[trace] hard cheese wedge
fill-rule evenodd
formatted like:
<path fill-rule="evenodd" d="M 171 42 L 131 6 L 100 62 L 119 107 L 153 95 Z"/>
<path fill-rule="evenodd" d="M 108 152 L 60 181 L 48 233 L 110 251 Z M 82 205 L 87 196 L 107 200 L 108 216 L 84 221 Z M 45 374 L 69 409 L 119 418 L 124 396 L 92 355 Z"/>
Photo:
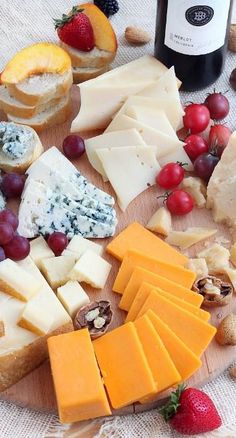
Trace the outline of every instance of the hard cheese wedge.
<path fill-rule="evenodd" d="M 160 337 L 168 352 L 177 369 L 181 376 L 183 381 L 187 379 L 196 372 L 201 365 L 201 361 L 186 345 L 155 313 L 151 310 L 148 310 L 145 314 L 149 318 Z"/>
<path fill-rule="evenodd" d="M 171 137 L 177 140 L 177 136 L 175 131 L 171 125 L 164 111 L 160 109 L 153 109 L 155 108 L 150 109 L 147 107 L 140 105 L 131 105 L 127 107 L 125 114 L 134 119 L 156 130 L 158 130 Z"/>
<path fill-rule="evenodd" d="M 148 146 L 127 146 L 122 148 L 111 148 L 100 149 L 96 151 L 108 178 L 117 195 L 119 207 L 124 211 L 132 201 L 134 199 L 141 193 L 149 187 L 155 184 L 156 176 L 160 169 L 159 164 L 155 156 L 155 149 Z"/>
<path fill-rule="evenodd" d="M 149 256 L 157 257 L 161 260 L 168 262 L 171 260 L 171 262 L 180 265 L 185 266 L 188 262 L 188 258 L 167 244 L 162 240 L 146 229 L 140 224 L 136 222 L 133 222 L 126 228 L 115 238 L 110 242 L 105 250 L 119 260 L 123 260 L 125 253 L 129 250 L 134 250 L 142 252 L 144 255 Z"/>
<path fill-rule="evenodd" d="M 171 294 L 174 293 L 186 301 L 193 305 L 200 307 L 203 301 L 203 297 L 199 294 L 196 293 L 191 290 L 186 288 L 175 282 L 171 281 L 166 278 L 140 267 L 136 267 L 133 272 L 127 285 L 122 296 L 119 306 L 122 309 L 128 311 L 133 315 L 134 309 L 131 310 L 136 299 L 139 289 L 143 282 L 147 282 L 152 284 L 154 288 L 155 286 Z"/>
<path fill-rule="evenodd" d="M 216 332 L 215 328 L 189 312 L 160 295 L 158 297 L 154 290 L 146 300 L 137 317 L 141 317 L 147 310 L 151 309 L 163 322 L 167 324 L 172 331 L 190 348 L 195 355 L 201 356 L 213 338 Z"/>
<path fill-rule="evenodd" d="M 191 304 L 176 296 L 175 293 L 171 293 L 171 294 L 156 287 L 154 289 L 153 285 L 145 282 L 140 286 L 140 288 L 137 295 L 139 296 L 139 302 L 135 305 L 137 305 L 137 309 L 136 311 L 138 316 L 138 314 L 141 309 L 149 295 L 152 294 L 154 300 L 154 290 L 155 292 L 157 297 L 159 296 L 163 296 L 163 297 L 168 299 L 173 303 L 186 310 L 204 321 L 208 322 L 210 318 L 210 313 L 203 310 L 202 309 L 192 305 Z"/>
<path fill-rule="evenodd" d="M 93 342 L 95 352 L 99 366 L 110 401 L 113 408 L 120 408 L 146 397 L 153 395 L 157 392 L 157 386 L 150 369 L 140 340 L 138 336 L 137 332 L 133 323 L 129 323 L 123 325 L 99 338 Z"/>
<path fill-rule="evenodd" d="M 162 341 L 153 326 L 147 315 L 145 314 L 140 318 L 135 321 L 134 325 L 137 331 L 140 340 L 142 345 L 150 368 L 154 379 L 157 385 L 157 389 L 158 393 L 172 386 L 180 381 L 181 377 L 174 364 Z M 149 402 L 156 398 L 152 396 L 145 398 L 141 399 L 140 402 Z"/>
<path fill-rule="evenodd" d="M 173 281 L 178 282 L 184 287 L 191 288 L 194 281 L 197 275 L 193 272 L 183 268 L 177 265 L 173 265 L 162 261 L 157 258 L 144 256 L 143 253 L 135 251 L 127 251 L 124 258 L 113 286 L 113 291 L 119 293 L 123 293 L 133 272 L 134 268 L 138 266 L 144 268 L 153 272 L 157 274 L 165 277 Z"/>
<path fill-rule="evenodd" d="M 212 236 L 217 233 L 217 229 L 209 229 L 201 227 L 190 227 L 184 231 L 174 231 L 170 232 L 166 240 L 167 243 L 180 247 L 182 249 L 186 249 L 195 244 Z"/>
<path fill-rule="evenodd" d="M 50 361 L 56 395 L 60 421 L 64 423 L 69 423 L 111 414 L 110 408 L 95 357 L 88 329 L 84 329 L 73 332 L 49 338 L 48 343 Z"/>

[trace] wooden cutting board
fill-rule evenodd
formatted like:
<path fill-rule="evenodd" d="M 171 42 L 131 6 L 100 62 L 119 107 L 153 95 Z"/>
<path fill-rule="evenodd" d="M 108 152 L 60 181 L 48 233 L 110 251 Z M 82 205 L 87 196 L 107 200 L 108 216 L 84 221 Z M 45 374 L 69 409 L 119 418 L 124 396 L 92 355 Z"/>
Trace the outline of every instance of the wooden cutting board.
<path fill-rule="evenodd" d="M 1 394 L 1 398 L 20 405 L 41 410 L 56 411 L 56 403 L 49 363 L 45 363 L 6 391 Z M 236 347 L 221 347 L 213 340 L 202 358 L 202 368 L 188 381 L 192 385 L 200 386 L 213 379 L 229 366 L 236 358 Z M 157 187 L 152 187 L 135 199 L 124 213 L 120 211 L 117 205 L 116 209 L 118 218 L 117 234 L 132 221 L 138 221 L 145 225 L 162 201 L 157 200 L 158 192 Z M 230 246 L 230 235 L 227 228 L 213 222 L 210 212 L 205 209 L 195 209 L 185 217 L 173 218 L 173 229 L 184 230 L 188 226 L 204 226 L 218 228 L 218 234 L 204 244 L 195 245 L 187 254 L 193 256 L 217 239 L 227 239 Z M 118 306 L 120 295 L 112 292 L 112 287 L 119 265 L 115 259 L 105 253 L 105 258 L 112 264 L 113 268 L 106 285 L 103 291 L 97 291 L 87 288 L 91 300 L 106 299 L 111 300 L 114 316 L 111 329 L 123 323 L 125 316 L 125 312 L 120 310 Z M 45 131 L 40 137 L 46 149 L 54 145 L 61 149 L 63 140 L 69 133 L 71 121 L 77 113 L 79 108 L 79 92 L 77 87 L 73 85 L 72 94 L 72 100 L 73 106 L 71 118 L 64 124 Z M 74 163 L 82 173 L 94 184 L 115 196 L 109 183 L 103 183 L 102 178 L 90 165 L 85 155 Z M 236 299 L 234 295 L 230 305 L 221 308 L 217 308 L 212 311 L 212 323 L 216 326 L 229 313 L 236 310 Z M 118 411 L 113 411 L 113 415 L 138 412 L 150 409 L 166 397 L 167 392 L 159 395 L 157 403 L 143 405 L 135 404 Z M 106 246 L 111 239 L 104 239 L 100 241 Z M 17 208 L 17 204 L 11 203 L 10 207 Z M 90 137 L 97 133 L 89 133 Z"/>

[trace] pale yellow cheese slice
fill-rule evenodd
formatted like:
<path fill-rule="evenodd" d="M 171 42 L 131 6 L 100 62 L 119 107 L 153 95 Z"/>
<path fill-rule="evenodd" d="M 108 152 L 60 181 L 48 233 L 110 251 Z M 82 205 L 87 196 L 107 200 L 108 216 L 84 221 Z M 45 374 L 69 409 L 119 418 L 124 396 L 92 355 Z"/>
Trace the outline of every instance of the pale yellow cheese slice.
<path fill-rule="evenodd" d="M 131 105 L 126 108 L 125 114 L 147 125 L 154 129 L 158 130 L 171 137 L 177 140 L 177 135 L 175 131 L 171 125 L 164 111 L 160 109 L 148 108 L 147 106 L 137 105 Z"/>
<path fill-rule="evenodd" d="M 162 235 L 166 236 L 170 233 L 172 226 L 172 221 L 170 212 L 164 207 L 161 207 L 155 212 L 148 222 L 146 226 L 149 230 L 153 231 Z"/>
<path fill-rule="evenodd" d="M 166 240 L 166 242 L 170 244 L 171 245 L 177 246 L 182 249 L 186 249 L 193 245 L 214 235 L 217 233 L 217 229 L 211 229 L 200 227 L 190 227 L 183 231 L 171 231 L 168 236 Z"/>

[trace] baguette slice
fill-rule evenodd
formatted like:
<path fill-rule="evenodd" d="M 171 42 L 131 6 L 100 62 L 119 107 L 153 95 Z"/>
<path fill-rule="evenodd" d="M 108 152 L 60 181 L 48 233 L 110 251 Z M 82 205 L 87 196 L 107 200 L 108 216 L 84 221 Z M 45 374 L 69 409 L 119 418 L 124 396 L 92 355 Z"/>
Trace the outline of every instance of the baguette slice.
<path fill-rule="evenodd" d="M 59 74 L 45 73 L 41 75 L 36 75 L 32 76 L 17 84 L 7 85 L 8 91 L 11 96 L 18 100 L 27 105 L 34 106 L 40 105 L 44 103 L 48 102 L 53 99 L 61 97 L 68 93 L 73 81 L 72 73 L 71 69 L 65 73 L 61 75 Z"/>
<path fill-rule="evenodd" d="M 112 63 L 116 55 L 116 51 L 114 52 L 109 51 L 101 50 L 95 46 L 90 52 L 85 52 L 72 47 L 61 41 L 60 44 L 63 49 L 68 53 L 71 59 L 72 65 L 74 67 L 99 68 L 103 67 L 108 64 Z"/>
<path fill-rule="evenodd" d="M 73 77 L 73 82 L 76 84 L 95 78 L 100 75 L 108 71 L 109 70 L 109 66 L 107 63 L 106 65 L 100 68 L 89 68 L 91 67 L 86 68 L 72 67 Z"/>
<path fill-rule="evenodd" d="M 71 111 L 71 102 L 70 95 L 68 94 L 61 98 L 60 102 L 56 105 L 49 106 L 48 108 L 31 118 L 23 118 L 15 117 L 7 113 L 8 120 L 22 125 L 29 125 L 38 132 L 40 132 L 52 126 L 59 124 L 64 123 L 69 116 Z"/>
<path fill-rule="evenodd" d="M 42 144 L 36 132 L 29 126 L 25 126 L 24 129 L 30 131 L 33 135 L 33 139 L 32 143 L 29 143 L 27 153 L 23 157 L 15 159 L 8 156 L 0 150 L 0 168 L 5 171 L 8 172 L 24 173 L 33 162 L 43 153 L 44 149 Z M 6 121 L 1 123 L 7 123 Z M 16 123 L 16 128 L 18 125 Z"/>

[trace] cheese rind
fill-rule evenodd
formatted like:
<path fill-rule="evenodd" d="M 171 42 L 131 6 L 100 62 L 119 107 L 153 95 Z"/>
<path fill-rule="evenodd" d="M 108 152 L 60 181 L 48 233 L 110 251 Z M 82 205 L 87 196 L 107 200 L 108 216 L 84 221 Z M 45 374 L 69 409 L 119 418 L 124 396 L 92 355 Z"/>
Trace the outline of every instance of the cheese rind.
<path fill-rule="evenodd" d="M 172 221 L 170 212 L 164 207 L 160 207 L 153 215 L 149 220 L 146 226 L 149 230 L 160 234 L 166 236 L 170 233 L 172 226 Z"/>
<path fill-rule="evenodd" d="M 42 236 L 39 236 L 38 238 L 31 240 L 30 245 L 30 257 L 31 257 L 38 268 L 41 269 L 41 261 L 45 258 L 53 257 L 54 255 L 53 251 L 49 248 L 48 244 Z"/>
<path fill-rule="evenodd" d="M 56 395 L 60 421 L 63 423 L 69 423 L 112 414 L 110 408 L 97 364 L 88 330 L 84 329 L 63 335 L 55 336 L 48 338 L 48 344 L 50 361 Z"/>
<path fill-rule="evenodd" d="M 62 286 L 57 289 L 57 296 L 71 317 L 74 318 L 75 315 L 78 310 L 82 307 L 88 304 L 89 304 L 90 300 L 88 296 L 81 286 L 77 281 L 69 281 L 64 285 Z"/>
<path fill-rule="evenodd" d="M 69 278 L 72 280 L 76 280 L 80 282 L 84 282 L 89 284 L 95 288 L 102 289 L 105 285 L 112 266 L 105 260 L 97 254 L 90 250 L 86 250 L 84 254 L 81 257 L 76 263 L 73 268 L 69 273 Z"/>
<path fill-rule="evenodd" d="M 217 233 L 217 229 L 210 229 L 202 227 L 190 227 L 183 231 L 174 231 L 174 230 L 170 232 L 166 240 L 166 242 L 172 245 L 180 247 L 182 249 L 186 249 L 195 244 L 200 242 L 201 241 L 209 238 Z"/>
<path fill-rule="evenodd" d="M 42 260 L 41 265 L 41 269 L 43 274 L 50 285 L 54 289 L 55 289 L 64 284 L 69 280 L 69 274 L 73 267 L 75 263 L 75 257 L 71 256 L 59 256 Z"/>

